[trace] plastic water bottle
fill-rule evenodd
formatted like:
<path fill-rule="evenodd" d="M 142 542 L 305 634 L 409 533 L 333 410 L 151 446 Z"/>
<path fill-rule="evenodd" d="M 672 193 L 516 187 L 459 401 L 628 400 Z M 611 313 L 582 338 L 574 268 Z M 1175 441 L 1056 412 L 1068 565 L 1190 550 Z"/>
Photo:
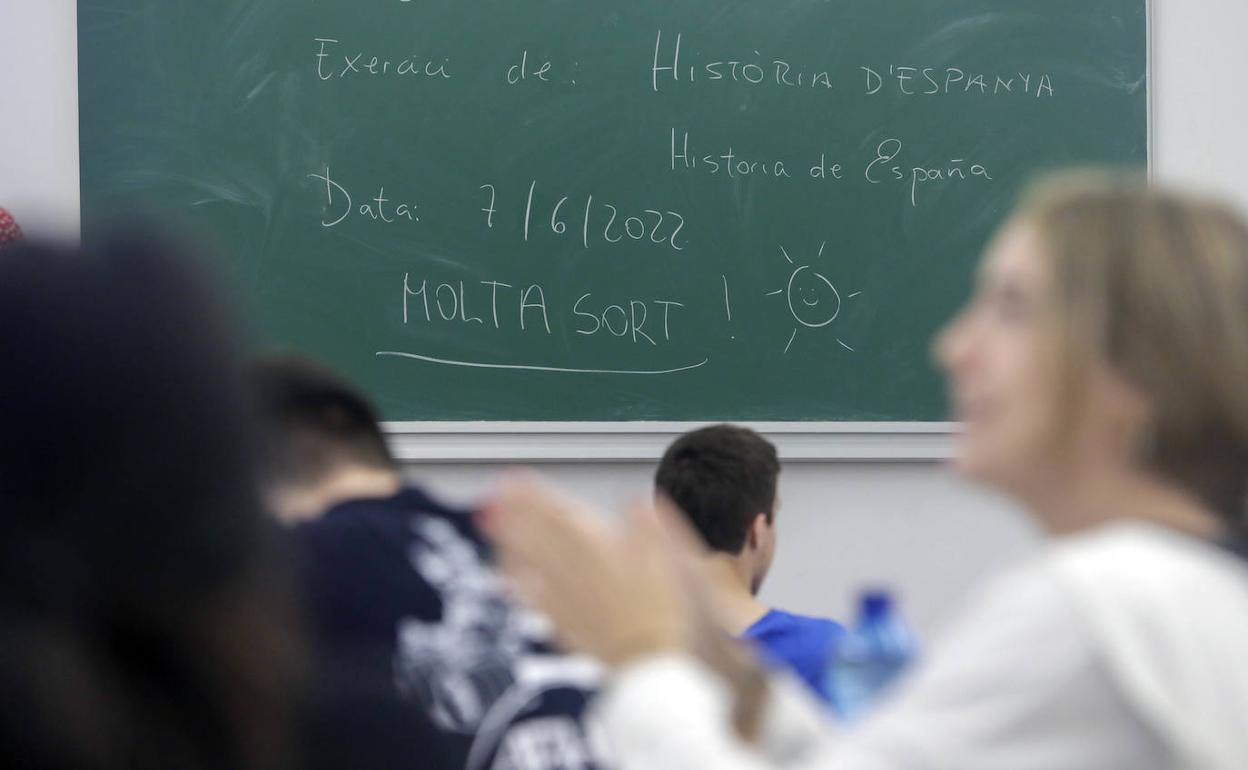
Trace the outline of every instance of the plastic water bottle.
<path fill-rule="evenodd" d="M 826 691 L 832 706 L 842 719 L 852 722 L 864 715 L 916 656 L 917 648 L 913 634 L 896 613 L 892 595 L 886 591 L 872 590 L 861 593 L 857 625 L 836 641 L 832 648 L 826 669 Z"/>

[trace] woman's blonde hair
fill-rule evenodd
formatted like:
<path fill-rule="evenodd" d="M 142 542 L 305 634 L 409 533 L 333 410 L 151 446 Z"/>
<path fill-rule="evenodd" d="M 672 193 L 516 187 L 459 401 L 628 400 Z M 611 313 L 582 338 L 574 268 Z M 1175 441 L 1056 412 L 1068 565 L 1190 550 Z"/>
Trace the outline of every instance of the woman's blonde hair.
<path fill-rule="evenodd" d="M 1084 377 L 1094 364 L 1104 361 L 1149 399 L 1153 415 L 1152 432 L 1140 450 L 1150 468 L 1228 518 L 1235 528 L 1243 526 L 1248 484 L 1248 225 L 1223 204 L 1152 186 L 1139 177 L 1108 173 L 1083 172 L 1056 176 L 1035 187 L 1014 219 L 1033 228 L 1053 266 L 1060 351 L 1056 365 L 1063 420 L 1072 423 L 1080 418 Z"/>

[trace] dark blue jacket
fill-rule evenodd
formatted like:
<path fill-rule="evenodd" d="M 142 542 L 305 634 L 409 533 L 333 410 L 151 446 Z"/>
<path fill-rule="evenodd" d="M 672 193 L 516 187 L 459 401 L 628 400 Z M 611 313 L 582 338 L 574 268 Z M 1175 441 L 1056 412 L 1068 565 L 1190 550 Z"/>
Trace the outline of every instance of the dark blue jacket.
<path fill-rule="evenodd" d="M 537 697 L 517 681 L 521 662 L 550 653 L 531 616 L 509 601 L 488 549 L 467 513 L 446 507 L 416 488 L 406 488 L 391 498 L 351 500 L 335 506 L 321 518 L 293 528 L 301 592 L 318 657 L 327 669 L 351 671 L 354 682 L 369 682 L 367 689 L 416 706 L 433 726 L 443 755 L 458 770 L 472 751 L 486 769 L 507 740 L 509 731 L 535 714 L 533 707 L 516 709 L 518 692 L 535 705 L 555 703 L 554 709 L 538 709 L 543 719 L 563 720 L 565 731 L 584 743 L 580 719 L 589 692 L 581 688 L 552 688 L 562 694 L 556 698 Z M 515 770 L 579 770 L 587 765 L 554 761 L 547 752 L 532 755 L 536 763 Z M 492 745 L 472 747 L 479 733 Z"/>

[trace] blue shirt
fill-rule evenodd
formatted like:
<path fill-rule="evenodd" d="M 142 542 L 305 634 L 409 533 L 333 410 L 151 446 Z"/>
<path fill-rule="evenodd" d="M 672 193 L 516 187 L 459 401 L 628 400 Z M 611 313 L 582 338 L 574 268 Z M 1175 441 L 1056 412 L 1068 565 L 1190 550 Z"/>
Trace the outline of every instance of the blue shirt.
<path fill-rule="evenodd" d="M 826 619 L 803 616 L 772 609 L 742 633 L 742 639 L 752 642 L 760 651 L 764 660 L 773 665 L 791 669 L 822 700 L 827 701 L 823 682 L 826 663 L 834 641 L 846 632 L 838 623 Z"/>

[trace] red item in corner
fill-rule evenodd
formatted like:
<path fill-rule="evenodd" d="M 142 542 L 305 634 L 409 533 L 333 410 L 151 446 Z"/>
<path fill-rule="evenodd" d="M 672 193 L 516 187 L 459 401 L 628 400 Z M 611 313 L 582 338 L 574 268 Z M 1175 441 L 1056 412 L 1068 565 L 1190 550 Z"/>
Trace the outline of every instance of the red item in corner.
<path fill-rule="evenodd" d="M 21 230 L 12 216 L 7 210 L 0 208 L 0 248 L 21 242 L 23 238 Z"/>

